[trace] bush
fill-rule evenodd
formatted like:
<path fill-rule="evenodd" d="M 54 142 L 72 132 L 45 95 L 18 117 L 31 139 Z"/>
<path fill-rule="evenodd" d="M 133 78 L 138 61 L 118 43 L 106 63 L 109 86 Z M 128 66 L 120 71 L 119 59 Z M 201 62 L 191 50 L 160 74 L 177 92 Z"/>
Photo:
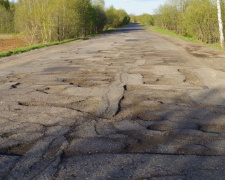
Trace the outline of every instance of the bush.
<path fill-rule="evenodd" d="M 154 26 L 152 25 L 154 25 L 154 21 L 153 16 L 152 16 L 148 14 L 142 14 L 144 15 L 136 16 L 136 21 L 144 25 Z"/>

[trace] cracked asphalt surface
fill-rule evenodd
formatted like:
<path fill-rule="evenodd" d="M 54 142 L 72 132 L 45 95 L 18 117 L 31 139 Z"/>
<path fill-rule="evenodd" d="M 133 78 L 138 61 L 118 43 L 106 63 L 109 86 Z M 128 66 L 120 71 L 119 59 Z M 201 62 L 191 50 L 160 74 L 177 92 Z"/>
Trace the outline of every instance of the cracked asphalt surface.
<path fill-rule="evenodd" d="M 19 55 L 0 59 L 0 179 L 66 179 L 117 180 L 128 179 L 135 180 L 210 179 L 223 180 L 225 175 L 225 53 L 202 45 L 188 42 L 147 31 L 136 24 L 131 24 L 127 27 L 92 38 L 36 50 Z"/>

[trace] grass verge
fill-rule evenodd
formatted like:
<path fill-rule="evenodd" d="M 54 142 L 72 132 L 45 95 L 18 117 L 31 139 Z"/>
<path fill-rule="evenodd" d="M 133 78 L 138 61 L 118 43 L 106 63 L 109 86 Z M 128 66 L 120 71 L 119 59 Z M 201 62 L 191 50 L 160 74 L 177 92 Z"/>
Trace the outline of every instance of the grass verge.
<path fill-rule="evenodd" d="M 5 57 L 13 55 L 18 54 L 25 52 L 27 52 L 35 49 L 39 49 L 45 47 L 56 45 L 57 45 L 73 41 L 80 39 L 83 39 L 81 38 L 77 38 L 75 39 L 71 39 L 57 42 L 45 43 L 33 45 L 25 47 L 24 47 L 17 49 L 9 51 L 2 52 L 0 53 L 0 57 Z"/>
<path fill-rule="evenodd" d="M 107 30 L 106 30 L 102 32 L 101 33 L 88 35 L 84 37 L 79 37 L 74 39 L 70 39 L 62 41 L 53 42 L 47 43 L 37 44 L 29 46 L 23 47 L 18 49 L 7 51 L 1 52 L 0 54 L 0 58 L 3 57 L 12 56 L 10 55 L 20 54 L 24 52 L 27 52 L 32 50 L 39 49 L 45 47 L 56 45 L 62 44 L 78 40 L 86 38 L 88 38 L 96 36 L 100 34 L 108 33 L 117 29 L 113 28 L 112 28 Z"/>
<path fill-rule="evenodd" d="M 198 43 L 204 45 L 205 45 L 216 48 L 217 49 L 225 51 L 223 50 L 225 49 L 222 49 L 218 43 L 212 44 L 203 43 L 202 41 L 197 40 L 193 38 L 188 37 L 177 34 L 175 32 L 168 30 L 155 26 L 152 26 L 140 25 L 145 28 L 153 31 L 158 33 L 168 35 L 172 37 L 177 38 L 190 42 Z"/>

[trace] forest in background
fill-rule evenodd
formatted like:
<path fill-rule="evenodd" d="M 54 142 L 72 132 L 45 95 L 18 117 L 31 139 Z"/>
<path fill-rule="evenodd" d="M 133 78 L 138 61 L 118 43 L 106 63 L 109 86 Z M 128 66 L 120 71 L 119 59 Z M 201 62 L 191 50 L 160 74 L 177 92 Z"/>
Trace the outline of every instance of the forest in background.
<path fill-rule="evenodd" d="M 116 28 L 127 24 L 130 22 L 130 18 L 126 12 L 121 9 L 117 10 L 112 6 L 106 10 L 104 0 L 18 0 L 18 2 L 14 3 L 7 0 L 0 0 L 0 34 L 18 33 L 28 38 L 29 44 L 40 43 L 44 43 L 56 41 L 63 41 L 61 40 L 76 38 L 81 36 L 85 36 L 90 34 L 97 33 L 110 28 Z"/>
<path fill-rule="evenodd" d="M 218 43 L 220 38 L 218 23 L 217 8 L 216 0 L 168 0 L 165 4 L 158 7 L 153 15 L 145 14 L 139 16 L 129 15 L 122 9 L 118 10 L 112 6 L 106 10 L 104 0 L 20 0 L 16 3 L 9 2 L 8 0 L 0 0 L 0 34 L 8 34 L 12 33 L 24 35 L 25 39 L 29 44 L 42 43 L 57 41 L 61 41 L 100 32 L 112 28 L 116 28 L 128 24 L 131 18 L 131 22 L 139 22 L 142 24 L 150 26 L 156 26 L 173 31 L 177 34 L 196 39 L 206 43 Z M 221 0 L 222 14 L 223 23 L 225 23 L 225 1 Z"/>
<path fill-rule="evenodd" d="M 169 30 L 171 30 L 180 35 L 197 39 L 205 43 L 218 43 L 220 39 L 219 29 L 218 25 L 217 4 L 217 0 L 169 0 L 164 4 L 157 8 L 154 15 L 150 15 L 146 14 L 139 16 L 131 16 L 131 22 L 139 22 L 145 25 L 152 25 L 160 27 Z M 224 0 L 221 0 L 222 18 L 224 25 L 225 21 L 225 4 Z"/>

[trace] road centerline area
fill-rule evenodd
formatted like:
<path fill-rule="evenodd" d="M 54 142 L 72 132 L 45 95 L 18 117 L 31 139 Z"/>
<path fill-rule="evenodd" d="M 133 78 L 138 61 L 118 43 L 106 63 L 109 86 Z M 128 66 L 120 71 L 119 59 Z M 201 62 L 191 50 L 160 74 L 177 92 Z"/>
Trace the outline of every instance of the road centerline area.
<path fill-rule="evenodd" d="M 225 73 L 224 52 L 208 47 L 161 35 L 146 30 L 135 23 L 131 23 L 129 26 L 88 39 L 41 49 L 18 55 L 0 59 L 0 179 L 15 179 L 19 177 L 26 179 L 150 179 L 216 179 L 223 179 L 225 175 L 224 167 L 225 163 Z"/>

